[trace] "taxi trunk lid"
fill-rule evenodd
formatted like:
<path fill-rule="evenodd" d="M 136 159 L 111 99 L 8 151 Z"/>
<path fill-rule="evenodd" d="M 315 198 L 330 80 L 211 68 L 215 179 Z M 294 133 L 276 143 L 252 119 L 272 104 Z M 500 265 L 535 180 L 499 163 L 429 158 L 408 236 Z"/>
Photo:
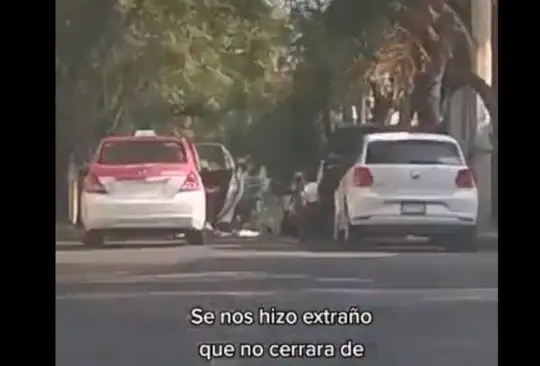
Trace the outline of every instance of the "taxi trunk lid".
<path fill-rule="evenodd" d="M 189 172 L 185 164 L 133 164 L 131 165 L 124 165 L 112 166 L 102 165 L 94 166 L 92 172 L 106 189 L 109 195 L 113 197 L 125 199 L 160 199 L 173 198 L 179 191 Z"/>

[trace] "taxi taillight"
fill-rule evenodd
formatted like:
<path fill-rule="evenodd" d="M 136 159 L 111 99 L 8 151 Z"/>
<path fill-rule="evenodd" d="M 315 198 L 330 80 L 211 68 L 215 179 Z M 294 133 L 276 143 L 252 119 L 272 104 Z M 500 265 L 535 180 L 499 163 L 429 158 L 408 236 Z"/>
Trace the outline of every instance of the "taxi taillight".
<path fill-rule="evenodd" d="M 180 191 L 193 191 L 200 190 L 201 188 L 201 184 L 198 176 L 194 172 L 190 172 L 187 176 L 186 179 L 182 185 L 180 189 Z"/>
<path fill-rule="evenodd" d="M 103 186 L 96 175 L 92 173 L 89 173 L 85 178 L 84 182 L 84 186 L 83 188 L 85 192 L 90 193 L 102 194 L 106 194 L 107 192 L 106 188 Z"/>

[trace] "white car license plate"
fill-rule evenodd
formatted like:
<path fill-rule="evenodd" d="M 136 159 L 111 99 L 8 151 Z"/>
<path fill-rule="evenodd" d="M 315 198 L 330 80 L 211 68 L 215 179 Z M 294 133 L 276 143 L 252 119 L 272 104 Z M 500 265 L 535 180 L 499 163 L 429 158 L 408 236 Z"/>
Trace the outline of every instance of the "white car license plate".
<path fill-rule="evenodd" d="M 402 214 L 409 215 L 425 215 L 426 211 L 426 207 L 425 204 L 419 203 L 402 203 L 401 208 L 401 210 Z"/>

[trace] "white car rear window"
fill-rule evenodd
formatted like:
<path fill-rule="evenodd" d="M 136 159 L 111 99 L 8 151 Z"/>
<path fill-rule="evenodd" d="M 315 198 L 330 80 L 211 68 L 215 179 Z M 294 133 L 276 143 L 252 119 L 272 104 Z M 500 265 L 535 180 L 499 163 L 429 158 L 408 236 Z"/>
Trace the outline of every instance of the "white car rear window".
<path fill-rule="evenodd" d="M 386 141 L 372 141 L 367 145 L 367 149 L 365 163 L 370 165 L 399 164 L 414 164 L 437 165 L 462 165 L 463 163 L 460 153 L 456 144 L 446 141 L 424 140 L 402 140 L 392 141 L 388 140 Z"/>
<path fill-rule="evenodd" d="M 115 141 L 107 142 L 102 146 L 98 162 L 107 165 L 124 165 L 139 164 L 162 163 L 182 163 L 186 162 L 186 156 L 183 148 L 180 143 L 173 141 L 141 140 L 133 140 L 129 141 Z"/>

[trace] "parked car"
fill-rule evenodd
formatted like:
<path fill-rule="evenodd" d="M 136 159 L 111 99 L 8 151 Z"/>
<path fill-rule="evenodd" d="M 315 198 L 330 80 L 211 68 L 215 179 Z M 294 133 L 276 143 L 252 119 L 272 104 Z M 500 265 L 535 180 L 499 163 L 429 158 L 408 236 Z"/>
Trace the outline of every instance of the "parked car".
<path fill-rule="evenodd" d="M 383 126 L 371 124 L 361 124 L 343 123 L 338 125 L 331 135 L 324 151 L 312 165 L 318 167 L 316 175 L 312 173 L 308 183 L 317 183 L 306 185 L 311 192 L 317 191 L 316 195 L 308 192 L 308 195 L 315 196 L 317 202 L 311 202 L 305 216 L 310 217 L 296 221 L 305 225 L 303 230 L 304 236 L 308 236 L 331 240 L 334 230 L 334 213 L 335 209 L 334 194 L 341 180 L 346 173 L 355 163 L 363 150 L 366 136 L 376 133 L 401 131 L 402 127 L 396 126 Z M 436 126 L 432 128 L 432 133 L 445 135 L 444 126 Z"/>
<path fill-rule="evenodd" d="M 352 160 L 344 160 L 340 166 L 345 172 L 338 182 L 338 186 L 334 193 L 333 226 L 333 238 L 342 245 L 362 247 L 369 239 L 394 236 L 401 237 L 409 235 L 427 237 L 437 244 L 449 250 L 464 251 L 473 250 L 476 236 L 476 226 L 478 211 L 478 195 L 473 174 L 458 142 L 450 136 L 430 133 L 387 132 L 368 134 L 363 139 L 362 147 Z"/>
<path fill-rule="evenodd" d="M 153 130 L 138 130 L 134 135 L 105 137 L 101 141 L 91 163 L 82 170 L 84 178 L 81 196 L 81 222 L 84 229 L 83 244 L 90 246 L 101 246 L 108 234 L 124 234 L 133 235 L 150 232 L 175 234 L 182 233 L 189 244 L 203 245 L 207 240 L 205 228 L 206 216 L 206 200 L 203 182 L 199 173 L 197 157 L 194 145 L 185 138 L 174 136 L 158 136 Z"/>

